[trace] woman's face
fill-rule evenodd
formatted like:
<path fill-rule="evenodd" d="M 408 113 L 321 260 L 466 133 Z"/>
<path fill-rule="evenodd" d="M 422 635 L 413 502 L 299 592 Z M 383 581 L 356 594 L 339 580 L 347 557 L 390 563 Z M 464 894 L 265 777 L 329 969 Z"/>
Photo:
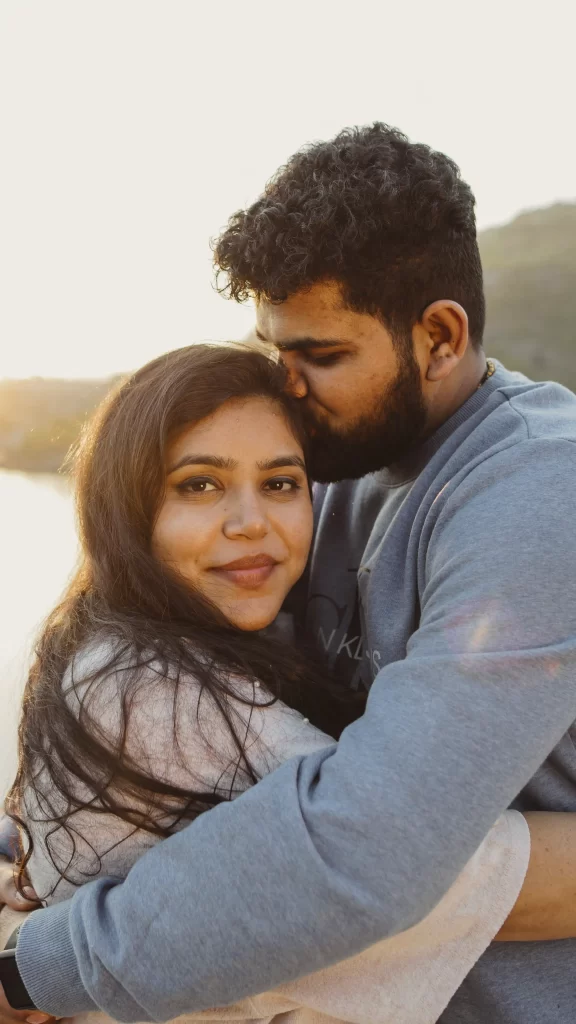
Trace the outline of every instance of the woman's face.
<path fill-rule="evenodd" d="M 166 466 L 166 491 L 152 536 L 153 552 L 217 605 L 233 625 L 244 630 L 259 630 L 274 620 L 288 591 L 304 571 L 312 536 L 312 510 L 302 448 L 290 429 L 280 406 L 265 397 L 229 401 L 207 419 L 182 431 L 168 447 Z"/>

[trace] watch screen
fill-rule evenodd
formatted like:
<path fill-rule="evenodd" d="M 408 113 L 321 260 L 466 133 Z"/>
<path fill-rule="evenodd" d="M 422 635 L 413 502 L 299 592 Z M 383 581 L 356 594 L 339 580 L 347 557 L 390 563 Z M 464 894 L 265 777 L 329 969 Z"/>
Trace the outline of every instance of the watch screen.
<path fill-rule="evenodd" d="M 0 977 L 8 1003 L 15 1009 L 29 1009 L 33 1004 L 28 992 L 20 976 L 14 955 L 6 957 L 0 955 Z"/>

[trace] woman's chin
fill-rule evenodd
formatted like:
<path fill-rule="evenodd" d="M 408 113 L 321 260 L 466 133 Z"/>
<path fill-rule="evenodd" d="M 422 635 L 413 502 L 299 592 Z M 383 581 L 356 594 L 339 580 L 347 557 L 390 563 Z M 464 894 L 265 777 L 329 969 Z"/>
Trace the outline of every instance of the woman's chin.
<path fill-rule="evenodd" d="M 254 632 L 264 629 L 274 621 L 280 609 L 282 601 L 277 600 L 273 601 L 269 598 L 253 598 L 255 599 L 233 602 L 222 609 L 231 623 L 240 630 Z"/>

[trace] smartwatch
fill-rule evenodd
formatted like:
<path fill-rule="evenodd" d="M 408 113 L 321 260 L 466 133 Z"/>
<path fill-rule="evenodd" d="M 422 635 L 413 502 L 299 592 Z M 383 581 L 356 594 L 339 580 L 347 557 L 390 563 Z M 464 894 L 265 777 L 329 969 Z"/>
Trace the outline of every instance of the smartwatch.
<path fill-rule="evenodd" d="M 36 1010 L 37 1008 L 32 1001 L 20 974 L 16 960 L 16 948 L 20 926 L 12 933 L 4 950 L 0 951 L 0 979 L 7 1001 L 12 1008 L 18 1010 Z"/>

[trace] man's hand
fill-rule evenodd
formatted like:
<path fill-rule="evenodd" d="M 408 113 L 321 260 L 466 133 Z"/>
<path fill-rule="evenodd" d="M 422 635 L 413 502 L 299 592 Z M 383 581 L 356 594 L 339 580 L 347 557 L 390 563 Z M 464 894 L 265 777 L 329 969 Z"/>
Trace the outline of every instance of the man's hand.
<path fill-rule="evenodd" d="M 14 870 L 12 863 L 4 857 L 0 857 L 0 909 L 5 905 L 16 911 L 27 912 L 38 908 L 38 904 L 35 893 L 31 886 L 27 884 L 24 890 L 30 899 L 25 899 L 17 890 L 15 881 Z"/>

